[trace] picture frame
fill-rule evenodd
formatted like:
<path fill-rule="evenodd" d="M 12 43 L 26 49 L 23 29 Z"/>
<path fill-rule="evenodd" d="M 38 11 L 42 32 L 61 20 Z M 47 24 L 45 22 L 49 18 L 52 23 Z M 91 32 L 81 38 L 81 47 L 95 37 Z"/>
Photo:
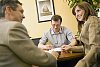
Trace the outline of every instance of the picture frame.
<path fill-rule="evenodd" d="M 37 13 L 38 17 L 38 21 L 39 23 L 43 22 L 50 21 L 52 16 L 55 15 L 54 3 L 53 0 L 36 0 Z"/>

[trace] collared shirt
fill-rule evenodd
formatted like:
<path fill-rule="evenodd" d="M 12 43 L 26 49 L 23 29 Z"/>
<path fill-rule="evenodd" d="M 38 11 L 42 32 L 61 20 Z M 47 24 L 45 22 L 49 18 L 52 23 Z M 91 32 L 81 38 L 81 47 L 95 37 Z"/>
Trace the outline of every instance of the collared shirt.
<path fill-rule="evenodd" d="M 51 29 L 53 28 L 51 28 L 46 32 L 45 32 L 39 42 L 39 43 L 44 44 L 46 44 L 49 40 L 50 44 L 52 44 L 54 48 L 56 48 L 62 46 L 64 44 L 68 45 L 68 44 L 72 43 L 71 42 L 75 37 L 72 33 L 68 28 L 62 26 L 60 30 L 57 34 Z"/>

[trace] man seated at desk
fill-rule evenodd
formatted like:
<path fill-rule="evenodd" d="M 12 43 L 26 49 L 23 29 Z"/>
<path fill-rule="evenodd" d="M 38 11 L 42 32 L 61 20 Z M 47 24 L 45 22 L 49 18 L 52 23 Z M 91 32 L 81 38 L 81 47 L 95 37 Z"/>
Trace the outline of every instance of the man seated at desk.
<path fill-rule="evenodd" d="M 71 31 L 67 28 L 63 26 L 61 26 L 62 21 L 62 17 L 59 15 L 54 15 L 53 17 L 52 15 L 51 21 L 51 25 L 52 27 L 46 32 L 45 32 L 39 42 L 38 47 L 45 50 L 49 50 L 49 49 L 61 47 L 63 45 L 67 45 L 72 46 L 76 44 L 76 40 Z M 51 43 L 47 45 L 46 43 L 49 41 Z"/>

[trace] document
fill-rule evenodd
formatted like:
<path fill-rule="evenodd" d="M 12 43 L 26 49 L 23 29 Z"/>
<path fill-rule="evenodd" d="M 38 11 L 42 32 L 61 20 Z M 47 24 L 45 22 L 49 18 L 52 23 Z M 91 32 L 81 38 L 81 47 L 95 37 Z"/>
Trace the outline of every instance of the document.
<path fill-rule="evenodd" d="M 60 52 L 61 50 L 60 46 L 59 48 L 57 48 L 51 49 L 54 51 Z"/>

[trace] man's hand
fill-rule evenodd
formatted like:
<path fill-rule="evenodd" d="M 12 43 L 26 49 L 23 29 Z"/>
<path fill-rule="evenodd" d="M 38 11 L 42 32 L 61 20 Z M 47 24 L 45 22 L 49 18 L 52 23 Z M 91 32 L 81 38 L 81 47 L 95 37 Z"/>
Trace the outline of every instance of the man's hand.
<path fill-rule="evenodd" d="M 51 45 L 42 45 L 38 47 L 42 49 L 45 50 L 50 50 L 54 47 Z"/>
<path fill-rule="evenodd" d="M 45 45 L 44 49 L 46 50 L 50 50 L 54 47 L 51 45 Z"/>

